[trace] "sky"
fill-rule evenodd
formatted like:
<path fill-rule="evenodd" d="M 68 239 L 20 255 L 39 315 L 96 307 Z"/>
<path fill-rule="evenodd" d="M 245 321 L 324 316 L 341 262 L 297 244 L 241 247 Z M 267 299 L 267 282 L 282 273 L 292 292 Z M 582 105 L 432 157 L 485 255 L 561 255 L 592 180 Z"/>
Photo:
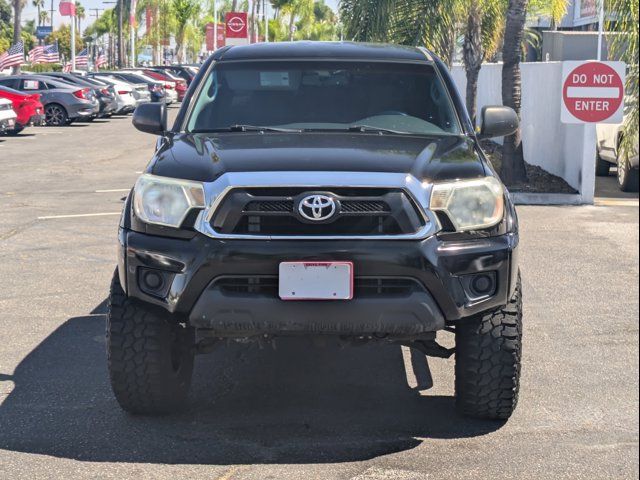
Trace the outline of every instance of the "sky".
<path fill-rule="evenodd" d="M 80 0 L 80 3 L 84 6 L 87 13 L 87 17 L 82 23 L 81 28 L 83 29 L 90 25 L 95 19 L 95 8 L 101 9 L 112 8 L 113 4 L 107 4 L 102 0 Z M 37 10 L 32 4 L 32 0 L 27 0 L 27 4 L 23 11 L 23 21 L 28 20 L 36 20 L 37 24 Z M 58 13 L 58 5 L 61 0 L 53 0 L 53 8 L 55 9 L 54 18 L 54 26 L 56 27 L 62 23 L 69 24 L 69 17 L 61 17 Z M 337 5 L 339 0 L 325 0 L 325 3 L 335 10 L 337 10 Z M 45 0 L 46 7 L 49 11 L 51 8 L 51 0 Z"/>

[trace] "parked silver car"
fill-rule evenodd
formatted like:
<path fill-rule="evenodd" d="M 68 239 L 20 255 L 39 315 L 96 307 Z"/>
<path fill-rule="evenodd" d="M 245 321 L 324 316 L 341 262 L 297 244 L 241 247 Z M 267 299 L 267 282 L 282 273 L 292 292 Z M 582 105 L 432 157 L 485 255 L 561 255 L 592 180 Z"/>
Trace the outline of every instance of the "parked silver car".
<path fill-rule="evenodd" d="M 638 191 L 640 180 L 639 168 L 640 164 L 639 157 L 638 138 L 637 134 L 629 152 L 623 149 L 624 123 L 619 124 L 596 124 L 597 144 L 596 173 L 599 176 L 608 176 L 610 171 L 610 166 L 617 166 L 617 177 L 619 186 L 622 191 Z M 625 121 L 629 113 L 634 102 L 633 98 L 627 97 L 625 100 L 626 105 L 625 110 Z"/>
<path fill-rule="evenodd" d="M 46 125 L 61 126 L 69 124 L 76 120 L 87 118 L 98 114 L 100 107 L 99 101 L 91 94 L 89 88 L 82 88 L 65 83 L 52 78 L 35 75 L 15 75 L 0 78 L 0 85 L 24 92 L 40 94 L 45 113 Z"/>

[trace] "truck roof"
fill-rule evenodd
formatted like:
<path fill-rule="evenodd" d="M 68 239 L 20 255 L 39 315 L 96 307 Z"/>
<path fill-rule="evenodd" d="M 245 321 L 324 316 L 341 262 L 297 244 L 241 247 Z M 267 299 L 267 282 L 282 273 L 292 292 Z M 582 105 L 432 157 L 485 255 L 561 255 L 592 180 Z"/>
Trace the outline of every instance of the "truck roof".
<path fill-rule="evenodd" d="M 279 42 L 259 43 L 243 46 L 234 46 L 218 51 L 216 57 L 220 61 L 235 60 L 290 59 L 332 59 L 400 61 L 432 61 L 431 53 L 426 50 L 415 47 L 387 44 L 347 42 L 330 42 L 296 41 L 294 42 Z"/>

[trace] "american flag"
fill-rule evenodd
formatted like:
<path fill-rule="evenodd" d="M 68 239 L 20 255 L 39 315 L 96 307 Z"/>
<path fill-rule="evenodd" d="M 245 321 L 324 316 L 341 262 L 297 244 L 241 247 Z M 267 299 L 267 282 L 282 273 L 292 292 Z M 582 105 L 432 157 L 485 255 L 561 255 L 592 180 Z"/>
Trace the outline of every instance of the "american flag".
<path fill-rule="evenodd" d="M 65 63 L 62 69 L 63 73 L 67 73 L 71 72 L 72 68 L 71 63 Z"/>
<path fill-rule="evenodd" d="M 41 45 L 37 46 L 36 46 L 28 52 L 29 61 L 33 64 L 34 63 L 39 63 L 43 57 L 44 53 L 44 49 L 45 47 Z"/>
<path fill-rule="evenodd" d="M 107 60 L 106 55 L 105 55 L 103 50 L 101 49 L 98 54 L 95 60 L 95 67 L 98 69 L 107 64 Z"/>
<path fill-rule="evenodd" d="M 88 54 L 87 47 L 80 52 L 76 55 L 76 67 L 84 66 L 88 66 Z"/>
<path fill-rule="evenodd" d="M 59 63 L 60 61 L 58 46 L 57 42 L 51 45 L 44 45 L 43 63 Z"/>
<path fill-rule="evenodd" d="M 10 47 L 8 51 L 0 55 L 0 71 L 6 68 L 21 65 L 24 61 L 24 45 L 22 41 L 21 41 Z"/>

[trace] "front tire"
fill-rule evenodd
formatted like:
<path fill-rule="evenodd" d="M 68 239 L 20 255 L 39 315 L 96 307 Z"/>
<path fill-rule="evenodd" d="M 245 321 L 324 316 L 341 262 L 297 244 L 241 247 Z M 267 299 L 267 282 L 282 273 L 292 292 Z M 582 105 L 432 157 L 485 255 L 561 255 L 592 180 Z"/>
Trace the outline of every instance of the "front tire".
<path fill-rule="evenodd" d="M 600 177 L 604 177 L 609 176 L 611 164 L 605 160 L 601 158 L 598 152 L 596 152 L 596 176 Z"/>
<path fill-rule="evenodd" d="M 637 192 L 639 189 L 639 173 L 638 169 L 631 168 L 626 154 L 623 148 L 618 148 L 617 165 L 617 178 L 620 189 L 624 192 Z"/>
<path fill-rule="evenodd" d="M 127 297 L 121 286 L 117 272 L 112 280 L 107 321 L 107 336 L 108 366 L 112 389 L 119 404 L 125 411 L 135 414 L 153 415 L 170 413 L 178 410 L 186 404 L 193 370 L 195 337 L 193 328 L 184 326 L 172 321 L 167 313 L 155 307 L 145 305 L 135 299 Z"/>
<path fill-rule="evenodd" d="M 510 302 L 502 309 L 461 321 L 456 328 L 456 356 L 455 373 L 456 407 L 461 414 L 473 417 L 494 420 L 507 420 L 511 415 L 517 406 L 521 368 L 522 328 L 522 301 L 520 276 L 518 276 L 516 290 Z"/>

